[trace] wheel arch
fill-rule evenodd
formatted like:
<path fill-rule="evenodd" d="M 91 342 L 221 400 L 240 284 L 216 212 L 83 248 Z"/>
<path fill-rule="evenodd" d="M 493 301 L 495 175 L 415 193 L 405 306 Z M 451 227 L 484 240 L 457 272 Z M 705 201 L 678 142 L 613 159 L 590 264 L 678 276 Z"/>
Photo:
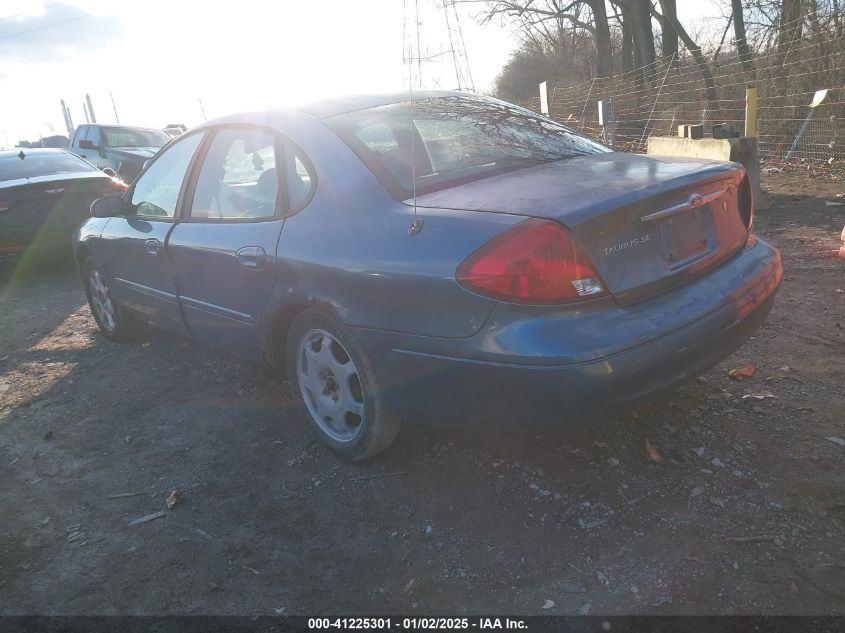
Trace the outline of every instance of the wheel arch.
<path fill-rule="evenodd" d="M 329 303 L 315 299 L 309 301 L 293 302 L 278 306 L 271 310 L 267 322 L 263 355 L 266 362 L 280 377 L 286 377 L 287 373 L 286 354 L 286 343 L 292 325 L 297 316 L 308 309 L 315 309 L 336 320 L 334 311 Z"/>
<path fill-rule="evenodd" d="M 74 256 L 77 268 L 81 275 L 83 269 L 84 263 L 87 259 L 93 255 L 92 251 L 84 244 L 78 244 L 74 250 Z"/>

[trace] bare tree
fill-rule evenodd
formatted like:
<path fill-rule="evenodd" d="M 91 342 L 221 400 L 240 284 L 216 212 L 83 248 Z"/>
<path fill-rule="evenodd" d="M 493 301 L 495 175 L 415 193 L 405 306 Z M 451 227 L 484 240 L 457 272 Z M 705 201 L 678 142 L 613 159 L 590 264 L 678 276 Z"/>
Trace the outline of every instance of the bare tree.
<path fill-rule="evenodd" d="M 800 38 L 802 31 L 802 0 L 782 0 L 778 33 L 777 64 L 783 64 L 786 60 L 789 54 L 790 49 L 795 41 Z"/>
<path fill-rule="evenodd" d="M 522 32 L 532 38 L 538 35 L 542 37 L 558 37 L 561 31 L 568 25 L 575 29 L 579 29 L 591 35 L 595 46 L 596 58 L 596 76 L 610 76 L 613 72 L 610 33 L 604 0 L 487 0 L 486 7 L 482 13 L 482 22 L 488 22 L 496 16 L 504 17 L 515 21 Z M 467 2 L 474 0 L 457 0 Z"/>
<path fill-rule="evenodd" d="M 666 13 L 670 13 L 677 17 L 676 0 L 664 0 L 661 4 L 663 7 L 663 19 L 660 21 L 661 25 L 661 54 L 665 57 L 670 59 L 676 57 L 678 53 L 678 36 L 674 29 L 669 22 Z"/>
<path fill-rule="evenodd" d="M 634 51 L 632 21 L 630 17 L 630 11 L 627 4 L 623 3 L 611 3 L 614 13 L 616 19 L 621 31 L 621 60 L 623 72 L 628 72 L 634 69 Z"/>
<path fill-rule="evenodd" d="M 602 77 L 612 76 L 613 72 L 610 30 L 606 8 L 605 0 L 586 0 L 586 4 L 590 7 L 593 17 L 593 22 L 595 26 L 595 36 L 597 56 L 597 76 Z"/>
<path fill-rule="evenodd" d="M 717 99 L 716 95 L 715 84 L 710 67 L 699 45 L 691 38 L 678 19 L 675 11 L 667 11 L 669 0 L 660 0 L 660 4 L 663 11 L 662 16 L 652 9 L 656 17 L 661 21 L 665 19 L 675 32 L 693 57 L 693 58 L 705 84 L 705 94 L 708 102 L 715 103 Z"/>
<path fill-rule="evenodd" d="M 622 0 L 623 6 L 627 6 L 627 10 L 624 15 L 626 20 L 630 20 L 635 54 L 635 67 L 640 68 L 651 66 L 657 57 L 654 44 L 654 35 L 651 20 L 651 0 Z"/>
<path fill-rule="evenodd" d="M 753 67 L 750 48 L 748 44 L 743 9 L 742 0 L 731 0 L 732 16 L 733 20 L 735 40 L 738 53 L 744 70 L 749 73 L 753 72 Z"/>

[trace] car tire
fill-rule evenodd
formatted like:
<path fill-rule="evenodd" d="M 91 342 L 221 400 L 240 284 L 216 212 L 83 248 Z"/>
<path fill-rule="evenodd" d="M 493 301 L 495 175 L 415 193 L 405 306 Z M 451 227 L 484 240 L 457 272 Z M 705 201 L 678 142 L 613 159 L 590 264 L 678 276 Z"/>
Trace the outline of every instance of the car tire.
<path fill-rule="evenodd" d="M 317 310 L 309 309 L 299 314 L 291 325 L 286 344 L 286 360 L 288 379 L 292 394 L 300 411 L 321 441 L 342 458 L 352 461 L 362 461 L 383 452 L 393 443 L 400 429 L 400 419 L 390 410 L 380 389 L 369 361 L 356 342 L 342 332 L 341 328 L 330 318 Z"/>
<path fill-rule="evenodd" d="M 122 342 L 130 340 L 136 336 L 139 328 L 138 323 L 128 311 L 112 299 L 107 278 L 93 257 L 88 257 L 82 267 L 83 281 L 91 313 L 104 336 L 113 342 Z"/>

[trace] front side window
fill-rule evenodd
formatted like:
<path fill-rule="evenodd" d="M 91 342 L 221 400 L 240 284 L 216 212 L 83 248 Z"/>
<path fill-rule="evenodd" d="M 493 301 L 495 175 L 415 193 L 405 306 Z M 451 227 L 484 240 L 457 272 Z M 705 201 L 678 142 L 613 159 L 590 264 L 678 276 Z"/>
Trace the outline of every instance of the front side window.
<path fill-rule="evenodd" d="M 204 133 L 195 133 L 177 142 L 164 151 L 139 178 L 134 185 L 131 201 L 137 216 L 168 218 L 174 218 L 180 191 L 192 158 L 202 139 Z"/>
<path fill-rule="evenodd" d="M 77 129 L 72 142 L 72 147 L 78 147 L 80 142 L 81 141 L 86 139 L 86 135 L 88 127 L 87 125 L 80 125 Z"/>
<path fill-rule="evenodd" d="M 332 129 L 345 140 L 391 192 L 402 197 L 410 197 L 413 192 L 426 193 L 526 167 L 583 155 L 611 151 L 570 129 L 526 109 L 496 100 L 465 96 L 446 96 L 376 107 L 338 115 L 326 120 Z"/>
<path fill-rule="evenodd" d="M 276 213 L 276 201 L 279 186 L 276 165 L 276 144 L 274 135 L 266 131 L 246 128 L 226 128 L 217 132 L 209 147 L 198 176 L 190 213 L 192 219 L 253 219 L 274 217 Z"/>
<path fill-rule="evenodd" d="M 135 148 L 142 147 L 161 148 L 169 142 L 170 138 L 166 133 L 160 131 L 137 128 L 117 127 L 109 126 L 107 127 L 102 127 L 102 145 L 107 147 L 118 148 Z"/>

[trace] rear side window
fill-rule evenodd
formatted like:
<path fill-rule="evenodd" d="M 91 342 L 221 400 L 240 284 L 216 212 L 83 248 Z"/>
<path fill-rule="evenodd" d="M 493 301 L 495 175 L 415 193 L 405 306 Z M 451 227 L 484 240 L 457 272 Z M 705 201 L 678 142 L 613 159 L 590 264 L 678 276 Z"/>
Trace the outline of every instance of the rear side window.
<path fill-rule="evenodd" d="M 144 173 L 138 179 L 133 188 L 131 203 L 135 209 L 135 214 L 139 216 L 165 218 L 174 218 L 179 196 L 189 165 L 204 135 L 203 133 L 195 133 L 176 142 L 161 153 Z"/>
<path fill-rule="evenodd" d="M 71 154 L 62 152 L 50 153 L 34 153 L 26 154 L 25 149 L 23 160 L 16 154 L 9 156 L 0 157 L 0 181 L 5 181 L 31 178 L 61 174 L 91 171 L 97 171 L 95 167 L 81 159 Z"/>
<path fill-rule="evenodd" d="M 267 131 L 244 128 L 220 129 L 211 143 L 198 176 L 190 214 L 193 219 L 249 219 L 270 218 L 275 216 L 278 190 L 278 174 L 276 166 L 276 146 L 275 137 Z"/>
<path fill-rule="evenodd" d="M 289 145 L 285 149 L 285 181 L 290 212 L 294 213 L 302 209 L 310 200 L 316 185 L 316 180 L 305 158 Z"/>
<path fill-rule="evenodd" d="M 260 128 L 233 127 L 219 130 L 210 144 L 198 176 L 191 205 L 190 217 L 194 219 L 253 220 L 275 218 L 280 189 L 287 200 L 287 210 L 293 214 L 308 204 L 316 188 L 316 178 L 310 162 L 299 150 L 273 133 Z"/>

